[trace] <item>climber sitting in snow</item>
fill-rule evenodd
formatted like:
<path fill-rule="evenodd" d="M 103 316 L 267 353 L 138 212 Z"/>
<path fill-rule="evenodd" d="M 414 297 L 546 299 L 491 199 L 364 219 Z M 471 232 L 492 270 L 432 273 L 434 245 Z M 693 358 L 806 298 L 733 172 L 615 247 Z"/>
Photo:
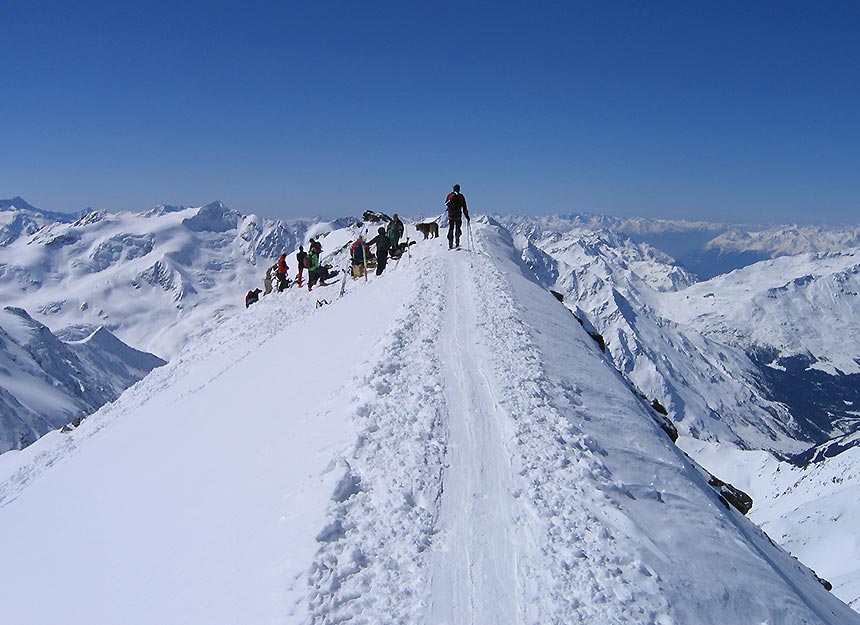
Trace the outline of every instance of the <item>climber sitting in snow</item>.
<path fill-rule="evenodd" d="M 320 265 L 319 254 L 313 246 L 309 252 L 306 261 L 308 270 L 308 291 L 311 292 L 313 287 L 318 281 L 321 286 L 326 286 L 325 280 L 329 279 L 337 275 L 337 271 L 330 271 L 331 265 Z"/>
<path fill-rule="evenodd" d="M 247 294 L 246 293 L 245 305 L 247 309 L 251 304 L 256 303 L 259 299 L 259 294 L 263 291 L 258 288 L 253 290 L 249 290 Z"/>

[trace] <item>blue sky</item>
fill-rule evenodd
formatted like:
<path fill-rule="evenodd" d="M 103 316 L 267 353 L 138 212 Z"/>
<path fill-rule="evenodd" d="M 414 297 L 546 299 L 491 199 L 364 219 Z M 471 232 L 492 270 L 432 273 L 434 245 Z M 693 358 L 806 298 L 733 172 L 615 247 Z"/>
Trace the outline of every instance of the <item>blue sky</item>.
<path fill-rule="evenodd" d="M 681 217 L 713 220 L 858 222 L 860 201 L 860 3 L 856 2 L 293 2 L 120 2 L 0 0 L 0 197 L 21 196 L 40 208 L 71 211 L 85 207 L 141 210 L 159 203 L 198 205 L 218 198 L 242 212 L 273 216 L 354 214 L 368 208 L 415 215 L 437 213 L 452 183 L 460 183 L 473 211 L 529 214 L 580 211 L 629 216 Z"/>

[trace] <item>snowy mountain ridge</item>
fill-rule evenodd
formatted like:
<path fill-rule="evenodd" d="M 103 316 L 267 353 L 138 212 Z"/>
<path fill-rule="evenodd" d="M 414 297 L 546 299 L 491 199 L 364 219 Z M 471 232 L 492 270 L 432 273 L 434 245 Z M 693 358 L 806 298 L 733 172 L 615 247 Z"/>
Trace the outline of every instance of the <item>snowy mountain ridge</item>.
<path fill-rule="evenodd" d="M 515 268 L 532 282 L 563 294 L 565 305 L 593 331 L 602 334 L 612 366 L 649 399 L 664 405 L 681 434 L 679 445 L 714 474 L 741 487 L 747 483 L 755 503 L 750 517 L 772 531 L 775 538 L 833 582 L 838 597 L 860 606 L 860 572 L 852 562 L 860 561 L 858 534 L 849 519 L 856 514 L 856 502 L 842 476 L 855 460 L 859 384 L 855 383 L 856 272 L 853 249 L 775 258 L 702 282 L 681 266 L 665 250 L 636 237 L 674 242 L 676 248 L 704 246 L 719 228 L 714 225 L 631 222 L 628 235 L 611 219 L 566 218 L 527 218 L 486 225 L 499 232 L 492 249 L 504 250 L 506 276 Z M 174 360 L 188 344 L 203 346 L 220 327 L 247 318 L 240 301 L 245 290 L 260 285 L 264 270 L 282 250 L 289 252 L 312 236 L 323 236 L 326 261 L 343 268 L 354 220 L 274 222 L 240 214 L 217 202 L 199 208 L 161 206 L 141 214 L 92 213 L 42 225 L 32 233 L 0 247 L 0 294 L 53 328 L 62 341 L 81 340 L 102 324 L 136 345 L 158 346 Z M 442 460 L 442 431 L 426 422 L 415 436 L 437 440 L 438 448 L 414 468 L 429 485 Z M 405 370 L 395 374 L 402 385 L 447 373 L 443 383 L 428 384 L 431 389 L 447 388 L 456 375 L 414 364 L 433 356 L 409 352 L 414 378 Z M 265 344 L 281 331 L 275 321 L 256 327 L 266 335 L 252 338 L 230 326 L 252 346 Z M 738 474 L 731 458 L 753 456 L 767 449 L 766 463 L 738 462 L 758 478 Z M 349 471 L 337 488 L 348 500 L 360 481 Z M 294 308 L 282 309 L 283 323 L 298 323 L 315 298 L 301 314 Z M 403 331 L 392 354 L 411 349 L 408 329 Z M 834 512 L 817 516 L 812 526 L 800 512 L 818 508 Z M 434 487 L 409 496 L 424 501 L 436 498 Z M 414 313 L 431 317 L 438 328 L 447 321 L 420 307 Z M 467 413 L 481 410 L 461 396 L 458 401 Z M 337 536 L 344 522 L 335 516 L 329 529 Z M 798 487 L 783 486 L 784 475 L 794 475 Z M 424 388 L 425 401 L 435 406 L 433 395 Z M 308 329 L 318 340 L 327 341 L 327 335 Z M 325 579 L 341 585 L 340 573 Z M 501 392 L 481 396 L 491 403 Z M 484 311 L 482 318 L 494 318 L 494 311 Z M 430 340 L 431 332 L 425 328 L 419 334 Z M 325 557 L 343 560 L 343 552 Z M 446 360 L 456 356 L 449 345 Z M 63 435 L 71 443 L 79 434 Z M 385 410 L 398 412 L 396 402 Z"/>
<path fill-rule="evenodd" d="M 16 573 L 3 579 L 0 594 L 11 623 L 205 622 L 210 623 L 450 623 L 465 618 L 482 623 L 628 623 L 632 624 L 859 623 L 860 617 L 824 590 L 812 574 L 719 498 L 654 422 L 644 405 L 573 317 L 536 281 L 504 228 L 472 219 L 476 251 L 447 251 L 442 240 L 423 241 L 382 276 L 336 286 L 274 294 L 188 344 L 182 352 L 69 434 L 51 433 L 27 449 L 0 456 L 0 548 Z M 59 602 L 36 601 L 41 588 L 58 586 L 72 574 L 88 581 Z M 49 506 L 67 511 L 59 528 L 43 511 Z"/>
<path fill-rule="evenodd" d="M 105 330 L 90 341 L 90 353 L 100 344 L 104 353 L 90 356 L 82 391 L 70 382 L 81 368 L 73 358 L 72 374 L 60 374 L 61 362 L 46 372 L 24 357 L 14 362 L 3 382 L 4 408 L 0 416 L 0 452 L 27 445 L 45 433 L 93 411 L 163 361 L 157 358 L 136 377 L 126 375 L 125 367 L 112 364 L 120 352 L 130 357 L 129 349 L 99 338 L 109 331 L 128 344 L 169 358 L 191 337 L 205 334 L 227 317 L 242 309 L 245 291 L 259 284 L 266 270 L 282 252 L 294 250 L 309 228 L 322 235 L 345 224 L 339 222 L 321 223 L 311 220 L 273 221 L 242 215 L 217 201 L 198 208 L 161 206 L 141 214 L 92 211 L 77 215 L 59 215 L 37 210 L 19 198 L 1 202 L 0 218 L 6 219 L 0 242 L 0 299 L 9 307 L 26 311 L 41 334 L 79 340 L 101 326 Z M 62 381 L 45 392 L 30 393 L 25 401 L 21 393 L 28 388 L 39 388 L 54 377 Z M 71 350 L 55 339 L 56 351 Z M 96 376 L 99 363 L 108 368 Z M 94 386 L 111 390 L 96 392 Z"/>

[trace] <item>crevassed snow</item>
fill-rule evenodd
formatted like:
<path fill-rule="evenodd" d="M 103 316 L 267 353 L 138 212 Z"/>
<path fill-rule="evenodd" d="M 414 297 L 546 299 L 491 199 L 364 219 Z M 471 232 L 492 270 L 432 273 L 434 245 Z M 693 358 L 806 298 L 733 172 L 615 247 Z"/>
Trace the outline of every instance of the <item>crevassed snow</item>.
<path fill-rule="evenodd" d="M 472 219 L 477 251 L 446 251 L 443 239 L 423 242 L 378 278 L 346 282 L 343 298 L 337 285 L 273 295 L 209 333 L 69 434 L 51 433 L 26 450 L 0 456 L 0 594 L 4 623 L 33 625 L 61 623 L 246 623 L 634 623 L 639 624 L 860 623 L 860 617 L 823 589 L 806 569 L 774 545 L 748 520 L 723 507 L 565 308 L 523 273 L 518 253 L 504 230 Z M 62 600 L 45 600 L 46 590 L 60 592 Z"/>

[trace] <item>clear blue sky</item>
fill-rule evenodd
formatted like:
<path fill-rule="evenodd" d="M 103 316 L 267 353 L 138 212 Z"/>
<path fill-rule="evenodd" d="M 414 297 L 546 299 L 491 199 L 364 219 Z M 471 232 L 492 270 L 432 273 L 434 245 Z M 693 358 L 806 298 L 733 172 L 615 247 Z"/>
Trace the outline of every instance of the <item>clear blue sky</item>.
<path fill-rule="evenodd" d="M 290 2 L 149 0 L 144 2 L 0 0 L 0 197 L 19 195 L 45 210 L 144 209 L 159 203 L 198 205 L 219 198 L 238 210 L 270 216 L 353 214 L 368 208 L 413 214 L 438 212 L 452 183 L 460 183 L 473 211 L 529 213 L 584 211 L 609 214 L 735 220 L 825 221 L 860 222 L 860 2 L 573 2 Z"/>

